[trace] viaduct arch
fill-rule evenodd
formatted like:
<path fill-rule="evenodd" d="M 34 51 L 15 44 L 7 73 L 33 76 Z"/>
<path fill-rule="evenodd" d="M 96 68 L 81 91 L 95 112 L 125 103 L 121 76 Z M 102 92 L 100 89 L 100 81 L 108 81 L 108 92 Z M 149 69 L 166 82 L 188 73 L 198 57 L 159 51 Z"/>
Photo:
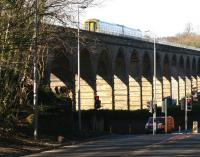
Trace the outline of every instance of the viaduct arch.
<path fill-rule="evenodd" d="M 152 100 L 153 94 L 153 42 L 139 39 L 120 37 L 91 32 L 85 32 L 81 35 L 84 35 L 88 43 L 81 45 L 80 57 L 81 85 L 80 91 L 81 103 L 81 109 L 94 109 L 94 96 L 98 95 L 101 101 L 102 109 L 125 110 L 133 110 L 146 108 L 148 102 Z M 156 45 L 156 72 L 156 98 L 158 106 L 161 106 L 163 98 L 170 96 L 178 103 L 181 98 L 200 90 L 200 50 L 197 49 L 167 45 L 158 42 Z M 47 75 L 51 86 L 53 88 L 60 85 L 68 86 L 70 83 L 70 88 L 72 88 L 74 103 L 74 108 L 77 108 L 76 101 L 77 103 L 77 56 L 76 49 L 71 53 L 66 49 L 60 54 L 56 51 L 59 55 L 55 55 L 55 51 L 49 49 L 50 53 L 48 62 L 49 62 L 47 70 L 49 75 Z M 62 83 L 58 84 L 52 77 L 53 76 L 58 79 Z M 95 44 L 98 38 L 99 45 Z M 92 45 L 93 49 L 89 49 Z"/>

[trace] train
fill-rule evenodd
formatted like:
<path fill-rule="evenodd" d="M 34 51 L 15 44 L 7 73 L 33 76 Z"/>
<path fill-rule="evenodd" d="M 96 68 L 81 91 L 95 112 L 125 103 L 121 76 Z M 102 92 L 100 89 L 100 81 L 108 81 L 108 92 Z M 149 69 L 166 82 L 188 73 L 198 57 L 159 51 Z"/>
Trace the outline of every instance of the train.
<path fill-rule="evenodd" d="M 84 29 L 88 31 L 103 33 L 116 35 L 121 36 L 138 37 L 142 38 L 142 31 L 139 29 L 130 28 L 123 25 L 110 23 L 102 21 L 98 19 L 89 19 L 84 22 Z"/>

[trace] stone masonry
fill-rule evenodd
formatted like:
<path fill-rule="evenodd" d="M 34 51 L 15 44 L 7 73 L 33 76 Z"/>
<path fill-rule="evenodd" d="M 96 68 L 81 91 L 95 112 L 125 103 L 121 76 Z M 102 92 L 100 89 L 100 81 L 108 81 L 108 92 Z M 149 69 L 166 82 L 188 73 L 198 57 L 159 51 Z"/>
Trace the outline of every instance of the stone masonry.
<path fill-rule="evenodd" d="M 101 101 L 102 109 L 125 110 L 133 110 L 145 108 L 147 107 L 147 103 L 152 100 L 153 94 L 153 42 L 151 41 L 142 39 L 116 36 L 99 33 L 81 31 L 81 37 L 85 39 L 82 41 L 80 55 L 81 77 L 80 86 L 81 110 L 94 109 L 94 96 L 98 95 Z M 158 43 L 156 43 L 157 74 L 156 83 L 156 97 L 158 106 L 161 106 L 163 98 L 170 96 L 178 103 L 180 99 L 197 91 L 200 91 L 200 50 L 178 46 L 174 46 Z M 57 41 L 55 41 L 53 45 L 49 46 L 49 51 L 47 72 L 47 80 L 49 80 L 53 89 L 61 81 L 67 88 L 71 88 L 73 92 L 72 98 L 74 103 L 74 108 L 77 108 L 77 63 L 76 36 L 72 34 L 71 36 L 66 36 L 61 33 L 60 38 L 67 39 L 73 43 L 70 47 L 67 48 Z M 49 76 L 55 76 L 53 78 Z"/>

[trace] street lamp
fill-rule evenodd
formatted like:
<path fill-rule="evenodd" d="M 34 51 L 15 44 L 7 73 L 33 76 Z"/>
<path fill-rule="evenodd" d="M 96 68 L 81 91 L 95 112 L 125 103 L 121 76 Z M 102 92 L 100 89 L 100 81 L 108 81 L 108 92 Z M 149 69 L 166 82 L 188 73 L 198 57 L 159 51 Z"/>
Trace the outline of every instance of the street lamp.
<path fill-rule="evenodd" d="M 156 98 L 156 36 L 153 32 L 153 39 L 154 37 L 153 42 L 154 46 L 153 47 L 153 52 L 154 50 L 153 54 L 154 58 L 154 62 L 153 65 L 154 63 L 154 67 L 153 82 L 153 135 L 157 134 L 156 133 L 156 110 L 157 106 L 156 103 L 157 105 Z M 150 32 L 149 30 L 144 32 L 146 32 L 146 33 Z"/>
<path fill-rule="evenodd" d="M 77 49 L 78 53 L 77 51 L 78 55 L 77 53 L 78 61 L 78 100 L 77 98 L 78 102 L 78 120 L 79 130 L 81 130 L 81 112 L 80 97 L 80 21 L 79 17 L 80 11 L 79 13 L 80 8 L 83 9 L 87 8 L 85 7 L 87 6 L 82 6 L 78 5 L 78 27 L 77 25 L 78 29 L 77 27 L 78 32 L 77 36 L 78 40 L 77 38 L 78 42 Z"/>
<path fill-rule="evenodd" d="M 154 81 L 153 84 L 154 89 L 153 87 L 154 91 L 153 98 L 153 105 L 154 103 L 153 107 L 154 105 L 153 120 L 153 135 L 156 134 L 156 109 L 157 105 L 155 104 L 157 104 L 156 99 L 156 36 L 154 33 L 154 73 L 153 80 Z"/>
<path fill-rule="evenodd" d="M 39 22 L 38 13 L 38 0 L 35 0 L 35 14 L 34 27 L 34 31 L 33 40 L 34 38 L 33 47 L 33 102 L 34 118 L 34 139 L 36 140 L 38 136 L 38 102 L 37 99 L 38 101 L 38 96 L 37 85 L 38 87 L 37 80 L 37 58 L 38 42 L 38 30 L 39 24 L 38 20 Z"/>

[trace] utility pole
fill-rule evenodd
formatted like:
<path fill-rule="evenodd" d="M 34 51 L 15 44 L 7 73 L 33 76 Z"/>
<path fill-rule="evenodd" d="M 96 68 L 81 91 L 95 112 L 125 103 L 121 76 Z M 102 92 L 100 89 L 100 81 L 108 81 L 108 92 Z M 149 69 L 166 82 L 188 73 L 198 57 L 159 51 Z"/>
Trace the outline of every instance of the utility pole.
<path fill-rule="evenodd" d="M 37 27 L 39 27 L 38 20 L 38 0 L 35 0 L 35 14 L 34 29 L 34 33 L 33 40 L 34 38 L 33 51 L 33 102 L 34 118 L 34 139 L 36 140 L 38 136 L 38 93 L 37 89 L 38 89 L 37 69 L 37 64 L 38 56 L 37 58 L 38 44 L 38 32 L 39 28 Z"/>

